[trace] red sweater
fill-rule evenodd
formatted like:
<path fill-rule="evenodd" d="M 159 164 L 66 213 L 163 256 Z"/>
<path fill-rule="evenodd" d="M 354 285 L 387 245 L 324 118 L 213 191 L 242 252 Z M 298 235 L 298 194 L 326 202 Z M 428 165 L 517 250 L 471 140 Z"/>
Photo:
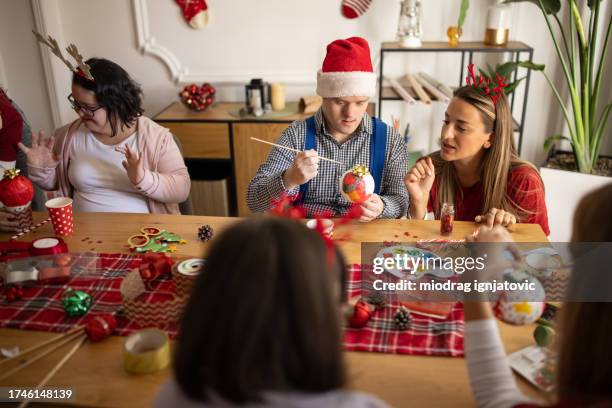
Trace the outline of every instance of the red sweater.
<path fill-rule="evenodd" d="M 530 212 L 525 218 L 516 222 L 539 224 L 546 235 L 550 234 L 543 184 L 539 176 L 535 170 L 529 166 L 523 165 L 510 170 L 507 187 L 507 193 L 511 200 L 517 204 L 522 208 Z M 460 187 L 460 190 L 456 190 L 454 199 L 455 211 L 455 219 L 461 221 L 474 221 L 475 217 L 482 214 L 483 194 L 483 183 L 480 181 L 470 187 Z M 437 175 L 431 190 L 428 205 L 428 211 L 432 212 L 437 192 L 439 180 Z M 461 191 L 464 194 L 462 199 Z"/>
<path fill-rule="evenodd" d="M 17 156 L 18 148 L 17 144 L 21 141 L 23 129 L 23 120 L 20 114 L 13 106 L 11 101 L 5 93 L 0 88 L 0 113 L 2 120 L 2 127 L 0 130 L 0 161 L 12 162 L 16 160 Z"/>

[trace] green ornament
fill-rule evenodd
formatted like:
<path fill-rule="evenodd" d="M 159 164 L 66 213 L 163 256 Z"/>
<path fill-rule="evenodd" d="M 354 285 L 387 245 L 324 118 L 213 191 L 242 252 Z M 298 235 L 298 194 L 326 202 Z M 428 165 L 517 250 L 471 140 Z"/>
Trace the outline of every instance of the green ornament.
<path fill-rule="evenodd" d="M 78 316 L 82 316 L 87 313 L 92 303 L 92 299 L 90 295 L 83 291 L 78 290 L 76 291 L 72 289 L 68 289 L 64 292 L 63 303 L 64 309 L 68 316 L 73 317 Z"/>
<path fill-rule="evenodd" d="M 554 329 L 552 327 L 544 325 L 538 325 L 535 329 L 533 335 L 536 342 L 538 346 L 543 347 L 548 347 L 554 342 L 556 334 Z"/>

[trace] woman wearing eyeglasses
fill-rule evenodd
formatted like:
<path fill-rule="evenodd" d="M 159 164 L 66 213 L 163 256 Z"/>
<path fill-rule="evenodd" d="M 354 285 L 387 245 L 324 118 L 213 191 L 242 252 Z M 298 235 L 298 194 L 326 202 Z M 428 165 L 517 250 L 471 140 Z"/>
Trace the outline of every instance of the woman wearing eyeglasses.
<path fill-rule="evenodd" d="M 91 58 L 87 61 L 93 81 L 78 70 L 73 73 L 72 92 L 67 98 L 80 118 L 56 131 L 52 137 L 45 138 L 43 132 L 32 135 L 32 148 L 18 145 L 26 153 L 30 178 L 45 190 L 59 190 L 62 195 L 73 198 L 73 211 L 100 212 L 167 213 L 179 214 L 178 203 L 187 199 L 190 188 L 190 178 L 180 151 L 169 130 L 160 126 L 142 114 L 142 90 L 123 68 L 111 61 L 104 59 Z"/>

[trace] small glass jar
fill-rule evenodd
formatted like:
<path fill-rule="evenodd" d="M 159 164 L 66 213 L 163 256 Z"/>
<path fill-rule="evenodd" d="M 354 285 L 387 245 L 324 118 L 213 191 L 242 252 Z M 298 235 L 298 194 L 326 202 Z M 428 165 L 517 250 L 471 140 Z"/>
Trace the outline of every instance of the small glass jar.
<path fill-rule="evenodd" d="M 504 46 L 508 43 L 511 14 L 511 8 L 509 4 L 503 3 L 503 0 L 493 0 L 493 2 L 487 9 L 487 21 L 484 38 L 484 43 L 488 45 L 499 46 Z"/>
<path fill-rule="evenodd" d="M 455 206 L 451 203 L 443 203 L 440 215 L 440 230 L 441 234 L 446 235 L 452 233 L 453 229 L 453 225 L 455 214 Z"/>

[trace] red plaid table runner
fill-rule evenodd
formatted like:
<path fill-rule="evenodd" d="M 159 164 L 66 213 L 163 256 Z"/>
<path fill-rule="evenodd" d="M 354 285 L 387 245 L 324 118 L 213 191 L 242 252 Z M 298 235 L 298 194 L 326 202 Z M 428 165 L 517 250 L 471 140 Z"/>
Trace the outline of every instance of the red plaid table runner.
<path fill-rule="evenodd" d="M 131 270 L 138 267 L 142 260 L 141 256 L 120 253 L 110 254 L 100 253 L 95 255 L 97 259 L 84 271 L 79 271 L 77 267 L 72 269 L 73 275 L 68 282 L 61 284 L 35 283 L 23 285 L 24 295 L 22 299 L 9 303 L 4 298 L 0 296 L 0 327 L 58 332 L 64 332 L 84 323 L 90 313 L 114 313 L 117 321 L 116 335 L 124 336 L 142 328 L 137 323 L 129 321 L 123 314 L 121 310 L 121 302 L 120 285 L 123 278 Z M 67 288 L 84 291 L 92 296 L 92 305 L 87 315 L 80 317 L 67 317 L 62 304 L 62 295 Z M 167 299 L 167 293 L 174 291 L 174 286 L 170 276 L 160 280 L 155 292 L 150 294 L 148 300 L 152 302 L 156 302 L 156 297 Z M 175 337 L 178 330 L 178 325 L 174 324 L 161 328 L 167 331 L 170 337 Z M 84 257 L 93 255 L 89 253 L 80 255 Z"/>
<path fill-rule="evenodd" d="M 393 303 L 380 310 L 376 310 L 365 328 L 358 329 L 346 328 L 344 338 L 344 345 L 346 350 L 355 351 L 364 351 L 419 355 L 429 355 L 462 357 L 464 353 L 463 340 L 464 324 L 463 304 L 457 303 L 446 318 L 442 319 L 423 316 L 411 312 L 411 323 L 409 328 L 403 331 L 395 329 L 394 316 L 399 306 L 397 303 Z M 355 296 L 362 295 L 362 271 L 360 265 L 353 265 L 349 268 L 348 289 L 349 299 Z"/>
<path fill-rule="evenodd" d="M 85 322 L 87 315 L 80 317 L 67 317 L 62 304 L 62 296 L 66 288 L 85 291 L 92 296 L 92 305 L 89 313 L 115 313 L 117 320 L 116 335 L 125 336 L 143 327 L 127 319 L 122 313 L 120 287 L 121 281 L 129 271 L 139 266 L 142 260 L 140 256 L 129 254 L 107 254 L 101 253 L 97 255 L 96 263 L 86 271 L 72 270 L 73 275 L 67 283 L 59 284 L 31 283 L 23 287 L 24 297 L 9 304 L 4 297 L 0 297 L 0 327 L 58 332 L 64 332 Z M 398 305 L 392 304 L 376 312 L 366 327 L 358 330 L 350 328 L 346 329 L 344 339 L 345 349 L 353 351 L 366 351 L 420 355 L 463 356 L 463 309 L 460 304 L 456 305 L 446 319 L 438 319 L 412 314 L 412 322 L 408 330 L 400 331 L 395 329 L 393 319 Z M 361 294 L 361 269 L 359 265 L 354 265 L 349 268 L 349 279 L 348 284 L 349 298 Z M 155 302 L 156 298 L 167 299 L 167 293 L 175 290 L 171 277 L 161 278 L 155 292 L 149 295 L 149 301 Z M 178 330 L 177 324 L 160 327 L 167 331 L 171 338 L 176 337 Z"/>

